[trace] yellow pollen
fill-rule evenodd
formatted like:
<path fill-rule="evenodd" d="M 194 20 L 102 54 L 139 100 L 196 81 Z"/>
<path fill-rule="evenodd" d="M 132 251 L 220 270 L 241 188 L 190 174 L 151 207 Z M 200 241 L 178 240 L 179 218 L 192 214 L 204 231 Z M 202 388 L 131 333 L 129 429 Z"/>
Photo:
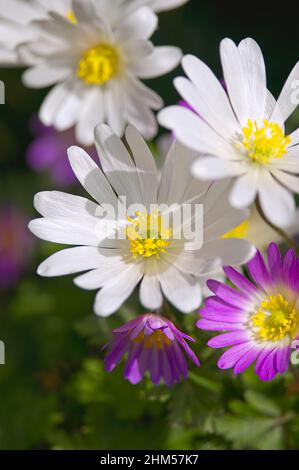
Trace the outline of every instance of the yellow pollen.
<path fill-rule="evenodd" d="M 288 146 L 291 142 L 290 136 L 285 136 L 284 133 L 279 124 L 270 122 L 264 118 L 263 126 L 259 127 L 256 121 L 248 119 L 247 126 L 243 128 L 243 140 L 237 143 L 237 148 L 244 150 L 253 161 L 262 164 L 268 164 L 271 160 L 283 157 L 285 154 Z"/>
<path fill-rule="evenodd" d="M 77 20 L 73 11 L 71 10 L 69 10 L 66 15 L 66 17 L 71 23 L 76 24 L 77 24 Z"/>
<path fill-rule="evenodd" d="M 161 253 L 165 253 L 166 249 L 170 244 L 170 239 L 172 234 L 171 230 L 164 227 L 159 211 L 156 211 L 152 214 L 136 212 L 136 213 L 134 218 L 128 217 L 130 224 L 126 229 L 126 236 L 130 243 L 130 251 L 133 255 L 135 259 L 140 256 L 147 258 L 154 256 L 159 259 Z"/>
<path fill-rule="evenodd" d="M 162 330 L 156 330 L 151 334 L 147 336 L 146 337 L 142 331 L 134 340 L 135 343 L 139 343 L 143 341 L 144 341 L 144 348 L 149 349 L 156 347 L 158 349 L 163 349 L 164 345 L 168 347 L 171 343 L 171 340 L 164 334 Z"/>
<path fill-rule="evenodd" d="M 241 224 L 225 234 L 225 235 L 222 236 L 222 238 L 237 238 L 242 239 L 247 237 L 249 226 L 249 222 L 250 221 L 246 220 L 241 223 Z"/>
<path fill-rule="evenodd" d="M 292 339 L 296 337 L 298 333 L 299 323 L 299 313 L 295 308 L 293 304 L 289 302 L 280 294 L 273 296 L 269 296 L 262 301 L 258 310 L 251 318 L 253 326 L 257 328 L 257 335 L 262 340 L 273 341 L 277 341 L 281 340 L 288 335 Z"/>
<path fill-rule="evenodd" d="M 97 85 L 101 86 L 107 82 L 117 74 L 119 69 L 119 57 L 117 51 L 113 46 L 106 44 L 101 44 L 86 51 L 79 63 L 77 71 L 77 76 L 87 84 L 90 85 Z"/>

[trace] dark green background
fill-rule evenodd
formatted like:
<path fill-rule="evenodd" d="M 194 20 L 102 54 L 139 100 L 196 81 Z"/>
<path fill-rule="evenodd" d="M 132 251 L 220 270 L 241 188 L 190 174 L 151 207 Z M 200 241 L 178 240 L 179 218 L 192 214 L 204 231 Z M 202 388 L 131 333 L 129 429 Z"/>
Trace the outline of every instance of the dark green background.
<path fill-rule="evenodd" d="M 103 372 L 101 347 L 109 337 L 110 329 L 141 311 L 135 298 L 126 304 L 119 313 L 109 320 L 99 320 L 92 315 L 93 294 L 80 290 L 73 285 L 70 278 L 54 279 L 39 279 L 34 272 L 39 261 L 57 248 L 46 244 L 39 244 L 26 274 L 16 288 L 0 293 L 0 338 L 6 343 L 6 366 L 0 366 L 0 449 L 244 449 L 299 448 L 299 420 L 297 416 L 299 408 L 299 382 L 296 369 L 268 384 L 260 382 L 249 369 L 242 377 L 232 378 L 231 372 L 217 371 L 216 362 L 219 353 L 205 348 L 207 334 L 193 330 L 196 314 L 179 319 L 183 327 L 198 339 L 195 349 L 204 365 L 198 370 L 192 368 L 190 379 L 170 390 L 163 386 L 155 388 L 147 381 L 135 387 L 122 380 L 120 367 L 113 375 Z M 154 38 L 156 44 L 178 45 L 187 53 L 195 54 L 205 61 L 221 76 L 218 51 L 220 40 L 226 36 L 238 41 L 247 36 L 255 38 L 262 47 L 267 65 L 269 88 L 276 96 L 289 72 L 299 57 L 298 7 L 295 2 L 237 1 L 225 0 L 219 1 L 191 0 L 187 6 L 175 11 L 161 14 L 160 27 Z M 6 83 L 6 105 L 0 107 L 0 168 L 1 180 L 0 193 L 1 203 L 12 202 L 22 207 L 31 218 L 34 214 L 32 200 L 35 192 L 53 188 L 47 175 L 34 174 L 26 166 L 24 155 L 31 138 L 28 122 L 33 112 L 37 111 L 46 90 L 39 91 L 26 89 L 21 85 L 20 70 L 4 70 L 0 71 L 0 78 Z M 180 72 L 176 71 L 151 83 L 168 104 L 176 102 L 178 97 L 172 86 L 172 78 Z"/>

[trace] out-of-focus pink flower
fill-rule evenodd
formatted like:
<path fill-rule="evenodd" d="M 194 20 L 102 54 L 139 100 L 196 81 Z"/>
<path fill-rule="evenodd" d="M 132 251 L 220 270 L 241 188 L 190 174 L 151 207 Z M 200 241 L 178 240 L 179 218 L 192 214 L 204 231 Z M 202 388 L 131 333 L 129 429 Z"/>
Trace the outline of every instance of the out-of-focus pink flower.
<path fill-rule="evenodd" d="M 27 228 L 28 220 L 23 212 L 17 208 L 9 206 L 0 209 L 0 290 L 12 287 L 17 282 L 24 271 L 28 262 L 29 262 L 34 244 L 34 240 Z"/>
<path fill-rule="evenodd" d="M 67 157 L 67 150 L 69 147 L 77 144 L 73 128 L 63 132 L 58 132 L 52 127 L 44 126 L 35 115 L 32 119 L 30 127 L 35 137 L 33 141 L 29 146 L 27 150 L 26 159 L 29 167 L 38 172 L 48 171 L 54 184 L 63 187 L 67 187 L 77 182 L 76 178 L 72 170 Z M 85 150 L 94 158 L 96 158 L 96 151 L 94 146 L 85 148 Z"/>

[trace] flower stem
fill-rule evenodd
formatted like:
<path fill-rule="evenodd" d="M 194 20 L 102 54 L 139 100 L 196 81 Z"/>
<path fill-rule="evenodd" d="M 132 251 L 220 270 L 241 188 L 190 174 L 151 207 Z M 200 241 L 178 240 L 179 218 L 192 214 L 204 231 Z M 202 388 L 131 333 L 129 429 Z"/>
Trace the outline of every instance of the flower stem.
<path fill-rule="evenodd" d="M 282 229 L 271 222 L 266 216 L 261 206 L 259 199 L 257 199 L 256 202 L 256 207 L 259 214 L 263 221 L 275 231 L 286 243 L 288 245 L 295 250 L 298 256 L 299 254 L 299 247 L 295 240 L 291 237 Z"/>

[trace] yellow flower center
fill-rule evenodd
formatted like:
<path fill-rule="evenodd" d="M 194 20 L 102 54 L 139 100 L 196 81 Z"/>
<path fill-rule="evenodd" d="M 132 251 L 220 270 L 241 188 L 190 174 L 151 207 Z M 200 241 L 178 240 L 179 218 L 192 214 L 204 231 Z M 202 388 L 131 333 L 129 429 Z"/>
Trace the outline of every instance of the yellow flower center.
<path fill-rule="evenodd" d="M 270 296 L 264 299 L 261 303 L 258 311 L 251 318 L 253 326 L 257 328 L 257 333 L 260 339 L 271 341 L 279 341 L 288 335 L 292 338 L 296 337 L 298 333 L 299 323 L 299 312 L 295 309 L 294 304 L 289 302 L 280 294 L 274 296 Z"/>
<path fill-rule="evenodd" d="M 248 119 L 247 126 L 243 128 L 243 140 L 237 144 L 238 148 L 246 151 L 247 155 L 254 161 L 261 164 L 267 164 L 273 159 L 281 158 L 285 155 L 287 148 L 291 141 L 290 136 L 285 136 L 284 133 L 279 124 L 270 122 L 264 118 L 263 126 L 259 127 L 256 121 Z"/>
<path fill-rule="evenodd" d="M 140 333 L 134 340 L 135 343 L 139 343 L 144 340 L 144 348 L 149 349 L 155 347 L 158 349 L 163 349 L 164 345 L 168 347 L 171 343 L 171 340 L 162 332 L 164 331 L 157 329 L 159 330 L 156 330 L 150 335 L 145 336 L 143 332 Z"/>
<path fill-rule="evenodd" d="M 171 230 L 164 227 L 162 219 L 158 211 L 156 211 L 152 214 L 141 214 L 140 212 L 136 212 L 136 216 L 133 218 L 128 218 L 130 224 L 126 230 L 126 236 L 130 243 L 130 250 L 135 259 L 139 256 L 147 258 L 154 256 L 159 259 L 161 253 L 165 253 L 166 249 L 170 244 L 170 239 L 172 234 Z"/>
<path fill-rule="evenodd" d="M 222 236 L 222 238 L 238 238 L 242 239 L 247 237 L 249 226 L 249 222 L 250 221 L 246 220 L 241 223 L 241 224 L 225 234 L 225 235 Z"/>
<path fill-rule="evenodd" d="M 76 24 L 77 24 L 77 20 L 73 11 L 71 10 L 69 10 L 66 15 L 66 17 L 71 23 Z"/>
<path fill-rule="evenodd" d="M 77 71 L 77 76 L 87 84 L 90 85 L 103 85 L 116 75 L 119 69 L 119 56 L 114 46 L 106 44 L 101 44 L 86 51 L 79 63 Z"/>

